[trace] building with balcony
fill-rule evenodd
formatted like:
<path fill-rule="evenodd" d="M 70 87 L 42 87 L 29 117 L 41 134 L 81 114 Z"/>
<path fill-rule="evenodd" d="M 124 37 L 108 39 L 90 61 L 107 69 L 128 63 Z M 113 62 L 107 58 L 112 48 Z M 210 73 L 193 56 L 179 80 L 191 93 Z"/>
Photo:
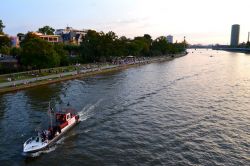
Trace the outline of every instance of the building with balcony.
<path fill-rule="evenodd" d="M 57 29 L 55 33 L 56 35 L 60 35 L 62 39 L 63 44 L 64 43 L 80 45 L 81 41 L 82 43 L 82 38 L 87 34 L 88 30 L 80 30 L 74 29 L 71 27 L 67 27 L 64 29 Z"/>
<path fill-rule="evenodd" d="M 47 35 L 40 33 L 34 32 L 33 34 L 37 35 L 38 37 L 51 43 L 56 43 L 61 42 L 61 36 L 59 35 Z"/>

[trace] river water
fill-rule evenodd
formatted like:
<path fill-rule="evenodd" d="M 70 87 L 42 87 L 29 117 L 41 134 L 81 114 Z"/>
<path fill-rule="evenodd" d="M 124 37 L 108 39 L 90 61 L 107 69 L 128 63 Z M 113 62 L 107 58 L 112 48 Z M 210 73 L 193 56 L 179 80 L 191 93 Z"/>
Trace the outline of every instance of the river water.
<path fill-rule="evenodd" d="M 14 93 L 5 94 L 0 96 L 0 165 L 123 165 L 238 165 L 250 165 L 250 55 L 239 53 L 231 53 L 222 51 L 202 50 L 189 50 L 189 55 L 170 61 L 145 65 L 111 73 L 28 89 Z M 39 130 L 48 124 L 47 106 L 50 100 L 56 110 L 68 103 L 79 111 L 82 122 L 65 135 L 55 146 L 41 154 L 37 154 L 32 158 L 25 158 L 22 154 L 22 144 L 26 139 L 35 134 L 35 130 Z"/>

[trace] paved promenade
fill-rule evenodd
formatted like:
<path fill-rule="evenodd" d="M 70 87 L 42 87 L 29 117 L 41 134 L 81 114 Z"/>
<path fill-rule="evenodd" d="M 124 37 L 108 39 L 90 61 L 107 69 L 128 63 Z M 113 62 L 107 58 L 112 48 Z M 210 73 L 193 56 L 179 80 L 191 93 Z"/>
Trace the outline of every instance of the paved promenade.
<path fill-rule="evenodd" d="M 12 81 L 8 82 L 0 83 L 0 88 L 2 88 L 14 86 L 23 85 L 39 81 L 46 80 L 52 80 L 58 78 L 69 76 L 71 76 L 79 74 L 87 73 L 102 70 L 109 69 L 118 67 L 120 65 L 106 65 L 108 66 L 97 67 L 89 69 L 78 70 L 69 72 L 65 72 L 57 74 L 54 74 L 46 76 L 32 78 L 28 79 Z"/>

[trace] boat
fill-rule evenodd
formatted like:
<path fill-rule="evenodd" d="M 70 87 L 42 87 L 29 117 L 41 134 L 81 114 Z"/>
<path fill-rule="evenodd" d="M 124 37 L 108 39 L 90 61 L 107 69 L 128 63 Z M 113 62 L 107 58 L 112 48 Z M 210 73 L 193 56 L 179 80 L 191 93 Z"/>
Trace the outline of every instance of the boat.
<path fill-rule="evenodd" d="M 69 130 L 77 124 L 79 123 L 79 115 L 76 114 L 74 109 L 68 108 L 63 110 L 56 113 L 55 112 L 54 119 L 55 123 L 53 126 L 52 119 L 52 112 L 49 105 L 49 107 L 50 117 L 51 123 L 49 128 L 40 132 L 38 132 L 37 136 L 32 137 L 27 140 L 23 145 L 23 154 L 29 156 L 27 155 L 31 154 L 45 150 L 52 146 Z"/>

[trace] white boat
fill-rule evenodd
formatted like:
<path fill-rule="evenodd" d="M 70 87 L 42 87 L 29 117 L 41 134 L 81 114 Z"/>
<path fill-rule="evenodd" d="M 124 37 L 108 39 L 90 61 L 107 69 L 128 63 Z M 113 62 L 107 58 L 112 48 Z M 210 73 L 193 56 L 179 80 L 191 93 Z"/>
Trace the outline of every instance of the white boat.
<path fill-rule="evenodd" d="M 27 155 L 41 151 L 42 151 L 52 146 L 55 142 L 59 140 L 62 135 L 74 126 L 79 122 L 79 115 L 77 115 L 73 112 L 76 112 L 72 109 L 66 109 L 63 111 L 59 112 L 55 114 L 55 125 L 52 125 L 52 118 L 51 121 L 51 125 L 48 129 L 38 133 L 38 135 L 34 137 L 29 138 L 23 145 L 23 152 L 26 156 Z"/>

